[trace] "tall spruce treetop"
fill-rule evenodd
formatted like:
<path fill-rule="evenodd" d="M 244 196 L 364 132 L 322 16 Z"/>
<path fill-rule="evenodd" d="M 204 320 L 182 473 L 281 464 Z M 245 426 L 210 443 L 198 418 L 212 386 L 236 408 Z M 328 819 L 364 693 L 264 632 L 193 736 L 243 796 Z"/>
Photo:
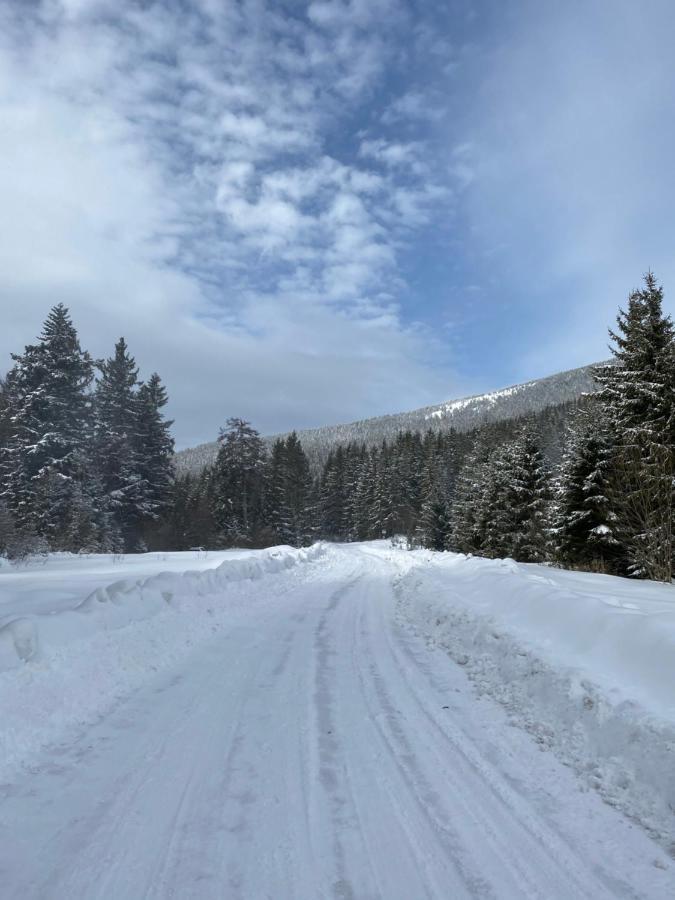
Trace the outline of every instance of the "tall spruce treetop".
<path fill-rule="evenodd" d="M 5 459 L 6 495 L 13 508 L 17 523 L 21 527 L 47 537 L 60 531 L 68 514 L 70 492 L 75 483 L 85 481 L 88 461 L 90 398 L 88 389 L 93 379 L 94 367 L 91 357 L 81 349 L 77 333 L 66 307 L 60 303 L 50 310 L 37 344 L 27 346 L 23 354 L 13 356 L 15 364 L 8 376 L 6 400 L 10 413 L 11 436 Z"/>
<path fill-rule="evenodd" d="M 155 519 L 167 505 L 174 477 L 173 457 L 174 441 L 170 432 L 173 421 L 164 419 L 162 411 L 168 402 L 167 392 L 158 373 L 153 373 L 148 381 L 140 385 L 136 396 L 137 422 L 137 444 L 136 449 L 139 473 L 145 485 L 145 510 L 147 517 Z"/>
<path fill-rule="evenodd" d="M 621 433 L 622 440 L 639 442 L 653 438 L 659 440 L 664 431 L 672 427 L 673 399 L 673 322 L 662 311 L 663 291 L 651 272 L 644 277 L 645 288 L 630 293 L 627 310 L 620 310 L 617 319 L 617 331 L 609 331 L 614 345 L 611 349 L 618 365 L 599 366 L 594 373 L 602 386 L 600 397 L 608 409 L 611 418 Z"/>
<path fill-rule="evenodd" d="M 114 356 L 100 364 L 101 374 L 95 393 L 95 447 L 97 466 L 109 510 L 125 551 L 137 549 L 139 522 L 152 511 L 145 508 L 146 494 L 145 483 L 141 474 L 138 451 L 139 435 L 139 410 L 136 391 L 138 383 L 138 370 L 134 359 L 129 353 L 125 339 L 121 337 L 116 344 Z"/>
<path fill-rule="evenodd" d="M 600 397 L 604 401 L 613 430 L 615 446 L 612 500 L 617 518 L 617 532 L 626 549 L 630 573 L 669 582 L 672 576 L 673 548 L 673 450 L 675 434 L 675 391 L 674 336 L 672 320 L 662 312 L 663 292 L 650 272 L 645 278 L 645 288 L 630 294 L 627 311 L 621 310 L 618 317 L 618 332 L 609 332 L 615 344 L 613 351 L 619 366 L 599 368 L 596 375 L 602 386 Z"/>

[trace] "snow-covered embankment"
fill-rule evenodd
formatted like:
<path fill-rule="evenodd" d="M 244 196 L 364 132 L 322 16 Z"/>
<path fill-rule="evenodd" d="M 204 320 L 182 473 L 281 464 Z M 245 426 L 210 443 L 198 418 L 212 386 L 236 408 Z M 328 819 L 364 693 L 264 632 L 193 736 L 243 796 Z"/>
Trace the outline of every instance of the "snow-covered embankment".
<path fill-rule="evenodd" d="M 531 732 L 540 743 L 578 771 L 587 785 L 598 790 L 605 799 L 637 820 L 673 851 L 675 832 L 675 587 L 517 564 L 510 560 L 492 561 L 455 555 L 420 552 L 416 565 L 401 576 L 397 587 L 399 616 L 435 644 L 446 649 L 455 661 L 462 665 L 478 691 L 497 699 L 508 711 L 514 724 Z"/>
<path fill-rule="evenodd" d="M 38 749 L 61 739 L 69 729 L 93 720 L 105 711 L 117 697 L 130 693 L 155 673 L 188 653 L 192 646 L 216 633 L 236 608 L 254 599 L 245 582 L 260 580 L 317 559 L 326 553 L 325 545 L 319 544 L 307 549 L 278 548 L 240 559 L 227 560 L 212 570 L 161 573 L 147 578 L 121 580 L 93 592 L 74 609 L 14 618 L 0 627 L 0 707 L 3 713 L 0 734 L 0 777 L 29 760 Z M 282 586 L 276 578 L 272 600 Z"/>

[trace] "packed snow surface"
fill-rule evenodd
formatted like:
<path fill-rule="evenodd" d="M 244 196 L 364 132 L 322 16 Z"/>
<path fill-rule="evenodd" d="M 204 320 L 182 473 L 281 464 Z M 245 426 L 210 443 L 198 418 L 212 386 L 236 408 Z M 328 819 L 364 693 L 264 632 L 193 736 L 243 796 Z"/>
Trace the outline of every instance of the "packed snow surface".
<path fill-rule="evenodd" d="M 49 559 L 30 587 L 30 570 L 0 569 L 0 594 L 5 603 L 0 672 L 0 896 L 4 898 L 290 898 L 515 898 L 673 898 L 675 889 L 673 764 L 675 710 L 666 684 L 673 684 L 675 606 L 673 588 L 422 551 L 410 553 L 380 543 L 271 550 L 198 559 L 194 554 L 170 554 L 160 572 L 148 558 L 120 560 L 107 584 L 99 578 L 104 560 Z M 54 574 L 54 603 L 49 605 L 49 570 Z"/>

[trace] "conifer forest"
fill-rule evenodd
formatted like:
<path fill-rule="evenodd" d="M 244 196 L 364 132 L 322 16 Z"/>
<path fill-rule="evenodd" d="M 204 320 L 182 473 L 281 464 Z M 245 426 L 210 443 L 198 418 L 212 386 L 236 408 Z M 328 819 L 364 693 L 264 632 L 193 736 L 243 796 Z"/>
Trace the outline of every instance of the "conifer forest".
<path fill-rule="evenodd" d="M 197 474 L 175 475 L 171 423 L 163 413 L 169 397 L 158 374 L 139 382 L 138 367 L 123 337 L 116 343 L 109 359 L 95 360 L 82 347 L 66 306 L 52 308 L 35 343 L 14 354 L 0 393 L 1 477 L 0 552 L 13 558 L 55 550 L 126 553 L 152 549 L 305 546 L 319 539 L 348 542 L 390 537 L 405 545 L 528 562 L 550 562 L 564 567 L 669 581 L 673 563 L 673 449 L 675 445 L 675 340 L 672 321 L 662 310 L 663 290 L 650 272 L 640 289 L 631 293 L 610 334 L 613 360 L 594 369 L 598 390 L 575 401 L 551 406 L 539 413 L 464 431 L 405 431 L 376 445 L 353 442 L 334 446 L 324 461 L 308 458 L 296 433 L 267 441 L 245 419 L 232 416 L 221 429 L 217 460 Z"/>

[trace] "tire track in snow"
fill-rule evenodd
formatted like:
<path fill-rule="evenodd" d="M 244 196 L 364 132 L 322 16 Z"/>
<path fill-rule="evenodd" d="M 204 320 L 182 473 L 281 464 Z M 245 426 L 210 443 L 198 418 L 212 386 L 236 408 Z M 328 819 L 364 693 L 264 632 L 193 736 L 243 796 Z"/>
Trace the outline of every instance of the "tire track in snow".
<path fill-rule="evenodd" d="M 445 693 L 434 677 L 429 651 L 425 648 L 414 654 L 410 644 L 390 623 L 384 613 L 385 602 L 363 604 L 363 615 L 369 614 L 371 621 L 360 631 L 364 646 L 357 659 L 368 660 L 367 667 L 380 704 L 389 712 L 385 719 L 393 747 L 399 746 L 398 756 L 414 767 L 412 783 L 420 776 L 416 769 L 419 760 L 441 777 L 445 787 L 444 794 L 451 797 L 456 807 L 454 813 L 463 819 L 463 839 L 469 835 L 468 822 L 501 863 L 500 882 L 503 891 L 506 872 L 510 872 L 514 889 L 523 896 L 548 900 L 553 896 L 568 896 L 554 893 L 562 883 L 576 897 L 598 898 L 639 897 L 632 887 L 598 865 L 592 866 L 578 857 L 563 837 L 548 825 L 544 825 L 524 800 L 481 754 L 455 718 L 437 716 Z M 423 736 L 423 751 L 416 756 L 410 753 L 407 735 Z M 424 795 L 432 801 L 430 808 L 434 810 L 440 791 Z M 487 790 L 490 795 L 483 814 L 479 798 Z M 485 872 L 489 858 L 476 868 Z M 399 707 L 405 708 L 405 714 L 399 714 Z M 386 601 L 387 609 L 394 605 Z"/>
<path fill-rule="evenodd" d="M 425 641 L 413 638 L 410 626 L 393 618 L 383 629 L 392 654 L 407 677 L 403 679 L 416 701 L 421 714 L 425 716 L 427 733 L 436 736 L 436 752 L 444 756 L 448 744 L 471 773 L 490 790 L 494 799 L 493 809 L 510 821 L 516 821 L 543 854 L 543 859 L 557 864 L 561 874 L 568 876 L 574 867 L 582 870 L 584 878 L 577 885 L 578 896 L 586 896 L 595 900 L 603 889 L 608 897 L 638 898 L 644 896 L 597 861 L 594 866 L 581 859 L 565 835 L 547 821 L 544 829 L 538 816 L 526 799 L 511 785 L 500 770 L 476 747 L 457 716 L 438 717 L 438 704 L 432 703 L 432 696 L 443 697 L 447 687 L 439 681 L 434 659 Z M 394 578 L 393 591 L 398 606 L 401 601 L 401 587 Z M 590 890 L 583 885 L 593 883 L 597 879 L 598 885 Z"/>
<path fill-rule="evenodd" d="M 330 895 L 337 900 L 352 900 L 357 897 L 371 896 L 370 891 L 365 895 L 363 885 L 359 885 L 358 894 L 348 875 L 348 836 L 356 829 L 359 839 L 357 843 L 363 846 L 364 839 L 344 761 L 344 750 L 340 742 L 335 709 L 335 690 L 337 671 L 334 661 L 339 651 L 335 644 L 335 614 L 343 598 L 359 584 L 363 575 L 358 575 L 332 592 L 315 632 L 314 665 L 314 703 L 317 779 L 322 789 L 331 824 L 330 833 L 333 875 Z"/>
<path fill-rule="evenodd" d="M 462 895 L 468 897 L 495 900 L 497 896 L 489 882 L 480 874 L 481 868 L 463 843 L 450 811 L 444 807 L 442 797 L 422 770 L 413 741 L 414 733 L 409 734 L 402 726 L 398 710 L 384 684 L 383 677 L 374 660 L 372 647 L 368 645 L 369 633 L 363 622 L 374 602 L 362 602 L 359 608 L 354 630 L 354 643 L 352 661 L 360 692 L 383 752 L 379 757 L 380 769 L 375 775 L 382 783 L 392 800 L 399 818 L 418 857 L 421 880 L 430 862 L 438 866 L 438 856 L 444 857 L 450 873 L 454 872 L 457 884 L 453 888 L 453 897 Z M 444 888 L 436 882 L 432 896 L 439 896 Z M 426 845 L 426 854 L 419 843 L 423 834 Z M 436 847 L 431 855 L 430 846 Z"/>

